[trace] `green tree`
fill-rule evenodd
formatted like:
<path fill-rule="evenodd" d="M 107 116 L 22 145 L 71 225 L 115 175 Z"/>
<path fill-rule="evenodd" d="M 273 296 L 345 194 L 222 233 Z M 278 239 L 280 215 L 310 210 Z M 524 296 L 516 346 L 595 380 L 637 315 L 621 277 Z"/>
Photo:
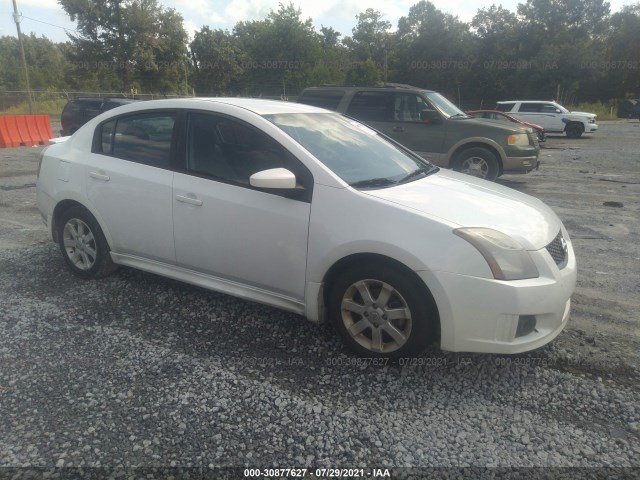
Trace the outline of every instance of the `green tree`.
<path fill-rule="evenodd" d="M 467 24 L 461 21 L 455 16 L 442 12 L 429 1 L 422 0 L 410 8 L 408 15 L 399 19 L 398 26 L 399 61 L 405 73 L 399 79 L 404 82 L 441 91 L 453 99 L 457 98 L 457 86 L 466 85 L 470 67 L 474 61 L 473 52 L 474 40 Z"/>
<path fill-rule="evenodd" d="M 221 30 L 212 30 L 204 25 L 201 30 L 195 33 L 194 38 L 190 45 L 191 56 L 195 72 L 195 85 L 200 93 L 208 94 L 233 94 L 233 86 L 244 71 L 243 65 L 246 60 L 246 55 L 237 44 L 237 40 L 228 32 Z"/>
<path fill-rule="evenodd" d="M 187 60 L 186 40 L 187 34 L 183 27 L 181 15 L 172 9 L 165 9 L 155 0 L 59 0 L 60 4 L 71 19 L 77 22 L 78 35 L 68 35 L 75 48 L 74 61 L 78 64 L 92 64 L 96 66 L 92 71 L 99 71 L 101 76 L 108 80 L 116 80 L 119 88 L 126 92 L 135 84 L 143 88 L 175 89 Z"/>
<path fill-rule="evenodd" d="M 505 9 L 501 6 L 492 5 L 491 7 L 479 9 L 470 24 L 476 35 L 474 61 L 472 65 L 472 81 L 473 89 L 471 94 L 479 105 L 484 105 L 485 102 L 492 103 L 497 100 L 509 97 L 516 94 L 513 90 L 518 81 L 518 70 L 528 70 L 530 63 L 524 58 L 521 50 L 520 35 L 521 26 L 515 13 Z"/>
<path fill-rule="evenodd" d="M 599 62 L 594 62 L 590 67 L 606 73 L 600 86 L 605 98 L 618 98 L 631 97 L 636 98 L 640 97 L 640 47 L 640 2 L 633 5 L 623 7 L 620 11 L 612 15 L 610 25 L 611 25 L 607 40 L 607 56 Z"/>
<path fill-rule="evenodd" d="M 604 57 L 604 39 L 609 23 L 610 4 L 602 0 L 528 0 L 518 6 L 518 13 L 522 23 L 521 36 L 521 47 L 523 52 L 536 67 L 520 76 L 522 86 L 527 94 L 543 97 L 558 97 L 557 100 L 568 103 L 577 101 L 593 95 L 593 86 L 597 83 L 600 72 L 582 67 Z"/>
<path fill-rule="evenodd" d="M 70 67 L 59 44 L 54 43 L 45 37 L 38 37 L 33 34 L 27 36 L 23 34 L 23 41 L 27 66 L 28 66 L 31 90 L 48 90 L 65 88 L 65 74 Z M 26 86 L 23 67 L 19 51 L 18 37 L 4 36 L 0 38 L 0 63 L 2 67 L 0 71 L 0 88 L 15 90 L 25 90 Z"/>
<path fill-rule="evenodd" d="M 243 80 L 244 93 L 254 95 L 285 95 L 296 93 L 309 84 L 314 68 L 321 57 L 322 37 L 314 30 L 311 18 L 302 19 L 300 9 L 290 3 L 286 5 L 280 4 L 277 11 L 271 11 L 265 20 L 240 22 L 234 28 L 233 33 L 242 49 L 247 55 L 245 73 Z"/>
<path fill-rule="evenodd" d="M 380 12 L 369 7 L 366 11 L 356 15 L 357 24 L 352 31 L 352 37 L 345 38 L 344 43 L 349 50 L 353 60 L 357 62 L 364 62 L 371 60 L 372 64 L 379 66 L 383 65 L 385 50 L 389 48 L 391 23 L 383 19 L 384 15 Z"/>

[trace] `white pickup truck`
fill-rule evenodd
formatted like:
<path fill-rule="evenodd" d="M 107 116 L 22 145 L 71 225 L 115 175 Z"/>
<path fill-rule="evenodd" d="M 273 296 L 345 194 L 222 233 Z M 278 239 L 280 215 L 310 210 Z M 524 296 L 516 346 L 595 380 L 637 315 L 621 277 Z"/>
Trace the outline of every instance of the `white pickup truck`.
<path fill-rule="evenodd" d="M 567 137 L 573 138 L 577 138 L 581 137 L 583 133 L 594 133 L 598 128 L 595 114 L 583 112 L 571 112 L 562 106 L 552 101 L 503 101 L 497 103 L 496 110 L 504 112 L 520 120 L 540 125 L 545 129 L 547 133 L 566 133 Z"/>

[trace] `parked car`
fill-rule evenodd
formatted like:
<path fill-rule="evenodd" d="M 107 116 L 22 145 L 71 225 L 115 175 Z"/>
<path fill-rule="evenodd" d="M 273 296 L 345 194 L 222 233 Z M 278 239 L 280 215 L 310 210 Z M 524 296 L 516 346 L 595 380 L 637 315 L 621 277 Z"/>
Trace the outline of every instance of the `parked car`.
<path fill-rule="evenodd" d="M 535 123 L 543 127 L 547 133 L 564 133 L 571 138 L 577 138 L 581 137 L 583 133 L 592 133 L 597 131 L 598 127 L 595 114 L 583 112 L 569 112 L 567 109 L 553 101 L 505 101 L 497 103 L 496 110 L 504 112 L 519 120 Z"/>
<path fill-rule="evenodd" d="M 380 88 L 352 87 L 316 87 L 305 89 L 298 98 L 297 102 L 337 111 L 364 122 L 422 156 L 435 164 L 489 180 L 494 180 L 504 173 L 527 173 L 538 167 L 539 144 L 536 137 L 528 129 L 513 125 L 502 125 L 476 120 L 465 114 L 439 93 L 405 85 L 389 84 Z"/>
<path fill-rule="evenodd" d="M 500 185 L 439 168 L 356 120 L 307 105 L 266 100 L 211 98 L 148 101 L 128 105 L 93 118 L 65 142 L 46 147 L 42 155 L 37 178 L 37 204 L 52 239 L 57 242 L 67 267 L 81 278 L 102 277 L 125 265 L 290 311 L 316 322 L 330 320 L 348 346 L 361 355 L 391 357 L 413 356 L 433 342 L 450 351 L 515 353 L 537 348 L 554 339 L 566 325 L 576 278 L 576 261 L 568 233 L 552 210 L 539 200 Z"/>
<path fill-rule="evenodd" d="M 474 110 L 465 112 L 470 116 L 477 118 L 500 121 L 504 121 L 518 123 L 533 130 L 536 134 L 539 142 L 544 142 L 546 139 L 546 132 L 542 126 L 524 121 L 519 120 L 503 112 L 495 110 Z"/>
<path fill-rule="evenodd" d="M 79 98 L 69 101 L 65 106 L 61 115 L 61 126 L 62 124 L 61 136 L 67 136 L 71 135 L 81 126 L 91 119 L 106 111 L 116 107 L 138 101 L 133 99 L 119 98 L 102 98 L 89 97 L 85 98 Z"/>
<path fill-rule="evenodd" d="M 618 107 L 617 114 L 618 118 L 632 119 L 635 118 L 640 119 L 640 99 L 626 99 L 621 101 Z"/>

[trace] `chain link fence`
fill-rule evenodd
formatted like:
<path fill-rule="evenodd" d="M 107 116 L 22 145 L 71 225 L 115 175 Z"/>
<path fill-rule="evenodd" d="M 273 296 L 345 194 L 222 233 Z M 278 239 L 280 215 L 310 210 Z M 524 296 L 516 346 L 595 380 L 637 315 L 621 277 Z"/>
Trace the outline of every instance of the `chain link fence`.
<path fill-rule="evenodd" d="M 135 93 L 111 92 L 107 91 L 101 92 L 63 91 L 36 91 L 0 90 L 0 114 L 8 114 L 12 115 L 27 114 L 47 114 L 55 117 L 60 115 L 66 103 L 70 100 L 82 97 L 103 98 L 107 97 L 116 98 L 133 98 L 142 100 L 146 100 L 184 97 L 186 95 L 168 94 L 155 94 L 151 93 L 141 94 Z"/>

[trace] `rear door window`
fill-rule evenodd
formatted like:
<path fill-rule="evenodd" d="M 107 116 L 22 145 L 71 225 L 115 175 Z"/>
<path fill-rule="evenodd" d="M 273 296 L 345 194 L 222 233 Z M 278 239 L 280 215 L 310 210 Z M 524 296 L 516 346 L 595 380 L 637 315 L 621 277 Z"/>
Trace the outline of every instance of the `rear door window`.
<path fill-rule="evenodd" d="M 309 105 L 327 109 L 334 111 L 338 109 L 337 108 L 344 95 L 344 91 L 331 90 L 325 91 L 314 91 L 313 90 L 304 92 L 298 102 Z"/>
<path fill-rule="evenodd" d="M 506 112 L 508 112 L 512 110 L 514 105 L 516 105 L 513 103 L 500 103 L 502 104 L 497 104 L 496 109 L 496 110 Z"/>
<path fill-rule="evenodd" d="M 345 114 L 347 115 L 366 122 L 369 121 L 386 122 L 393 121 L 395 108 L 395 100 L 393 92 L 357 92 L 354 96 Z"/>
<path fill-rule="evenodd" d="M 109 154 L 127 160 L 162 168 L 168 168 L 170 164 L 172 140 L 176 116 L 175 112 L 154 112 L 121 117 L 101 124 L 98 128 L 97 136 L 99 140 L 94 143 L 94 153 Z"/>
<path fill-rule="evenodd" d="M 522 103 L 518 111 L 522 113 L 537 113 L 541 112 L 542 108 L 542 104 L 538 103 Z"/>

